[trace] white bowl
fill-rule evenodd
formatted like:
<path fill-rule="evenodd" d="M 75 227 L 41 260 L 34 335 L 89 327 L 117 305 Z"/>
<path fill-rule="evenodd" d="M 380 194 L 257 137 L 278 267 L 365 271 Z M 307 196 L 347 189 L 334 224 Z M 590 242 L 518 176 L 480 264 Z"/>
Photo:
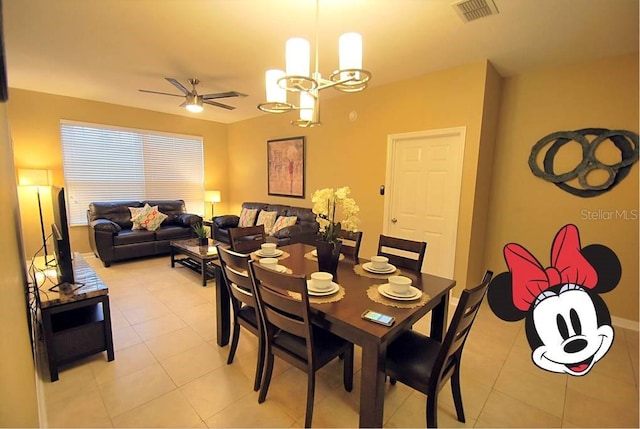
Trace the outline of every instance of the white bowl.
<path fill-rule="evenodd" d="M 270 269 L 275 270 L 278 264 L 278 259 L 276 258 L 261 258 L 259 262 L 262 267 Z"/>
<path fill-rule="evenodd" d="M 409 293 L 412 281 L 410 278 L 403 276 L 390 276 L 388 280 L 389 280 L 389 287 L 392 293 L 398 294 L 400 295 L 404 295 Z"/>
<path fill-rule="evenodd" d="M 315 272 L 311 274 L 311 284 L 314 289 L 319 291 L 328 290 L 332 287 L 332 282 L 333 276 L 331 273 L 323 272 Z"/>
<path fill-rule="evenodd" d="M 269 255 L 270 255 L 274 254 L 277 246 L 275 243 L 264 243 L 262 244 L 261 245 L 261 250 L 262 254 Z"/>
<path fill-rule="evenodd" d="M 371 262 L 371 266 L 375 269 L 379 270 L 383 270 L 387 268 L 388 266 L 388 258 L 384 256 L 372 256 L 370 260 Z"/>

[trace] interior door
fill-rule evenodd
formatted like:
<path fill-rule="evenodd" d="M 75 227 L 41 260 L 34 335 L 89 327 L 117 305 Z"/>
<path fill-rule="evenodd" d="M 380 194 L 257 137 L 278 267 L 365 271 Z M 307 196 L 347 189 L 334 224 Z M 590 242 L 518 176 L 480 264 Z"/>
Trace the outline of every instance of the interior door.
<path fill-rule="evenodd" d="M 393 135 L 388 136 L 385 211 L 383 233 L 391 236 L 427 242 L 427 250 L 422 271 L 428 273 L 453 279 L 460 193 L 462 174 L 462 167 L 466 127 L 446 129 Z"/>

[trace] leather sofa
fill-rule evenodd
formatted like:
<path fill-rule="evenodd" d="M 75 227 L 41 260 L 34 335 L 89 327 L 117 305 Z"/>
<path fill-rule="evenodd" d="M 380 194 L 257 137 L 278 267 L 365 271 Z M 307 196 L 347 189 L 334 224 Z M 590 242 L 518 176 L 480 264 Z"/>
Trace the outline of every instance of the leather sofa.
<path fill-rule="evenodd" d="M 87 212 L 89 240 L 92 251 L 103 263 L 105 267 L 109 267 L 113 261 L 117 261 L 151 255 L 168 254 L 170 250 L 170 241 L 197 237 L 191 225 L 202 222 L 202 216 L 187 213 L 185 204 L 183 200 L 160 200 L 156 201 L 134 201 L 92 202 Z M 133 224 L 129 207 L 139 208 L 144 207 L 145 203 L 151 206 L 158 206 L 158 211 L 168 216 L 154 232 L 144 229 L 132 229 Z"/>
<path fill-rule="evenodd" d="M 320 225 L 316 222 L 316 217 L 311 208 L 296 207 L 285 205 L 256 202 L 246 202 L 242 204 L 242 208 L 259 210 L 254 222 L 254 226 L 258 219 L 260 211 L 277 212 L 277 216 L 297 216 L 296 225 L 287 226 L 271 235 L 267 235 L 267 242 L 273 242 L 280 246 L 289 244 L 300 243 L 315 244 Z M 230 244 L 229 233 L 229 229 L 238 227 L 240 217 L 237 215 L 224 215 L 214 217 L 212 220 L 213 239 Z"/>

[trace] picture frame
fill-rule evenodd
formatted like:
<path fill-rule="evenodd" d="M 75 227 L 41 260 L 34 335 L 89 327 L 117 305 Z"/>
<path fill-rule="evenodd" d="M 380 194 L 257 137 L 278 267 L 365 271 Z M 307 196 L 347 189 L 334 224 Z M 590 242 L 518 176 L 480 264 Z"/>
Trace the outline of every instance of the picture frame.
<path fill-rule="evenodd" d="M 304 136 L 267 140 L 267 157 L 268 163 L 267 167 L 268 175 L 267 179 L 268 185 L 268 195 L 292 197 L 293 198 L 305 198 L 305 146 L 306 140 Z"/>

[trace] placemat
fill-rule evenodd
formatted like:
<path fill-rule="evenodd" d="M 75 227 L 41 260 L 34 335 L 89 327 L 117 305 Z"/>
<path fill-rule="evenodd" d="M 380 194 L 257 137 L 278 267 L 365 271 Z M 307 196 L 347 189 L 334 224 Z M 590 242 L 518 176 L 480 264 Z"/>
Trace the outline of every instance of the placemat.
<path fill-rule="evenodd" d="M 333 294 L 326 296 L 309 296 L 310 303 L 321 304 L 326 303 L 330 303 L 339 301 L 344 298 L 346 293 L 344 288 L 339 284 L 339 291 Z M 301 300 L 301 294 L 294 292 L 287 293 L 294 299 Z"/>
<path fill-rule="evenodd" d="M 362 267 L 362 264 L 358 264 L 353 267 L 354 272 L 358 275 L 375 279 L 380 279 L 385 280 L 389 278 L 387 277 L 401 275 L 402 272 L 397 266 L 395 271 L 391 273 L 378 274 L 367 271 Z"/>
<path fill-rule="evenodd" d="M 403 301 L 395 300 L 385 297 L 378 292 L 378 287 L 381 285 L 374 285 L 369 287 L 367 291 L 367 296 L 373 301 L 385 305 L 398 308 L 413 308 L 421 306 L 425 304 L 430 300 L 430 296 L 423 292 L 422 296 L 418 300 L 412 301 Z"/>
<path fill-rule="evenodd" d="M 317 257 L 313 255 L 312 251 L 305 253 L 304 256 L 305 258 L 310 260 L 317 261 Z M 345 256 L 342 254 L 340 254 L 339 257 L 339 261 L 340 261 L 344 260 Z"/>

